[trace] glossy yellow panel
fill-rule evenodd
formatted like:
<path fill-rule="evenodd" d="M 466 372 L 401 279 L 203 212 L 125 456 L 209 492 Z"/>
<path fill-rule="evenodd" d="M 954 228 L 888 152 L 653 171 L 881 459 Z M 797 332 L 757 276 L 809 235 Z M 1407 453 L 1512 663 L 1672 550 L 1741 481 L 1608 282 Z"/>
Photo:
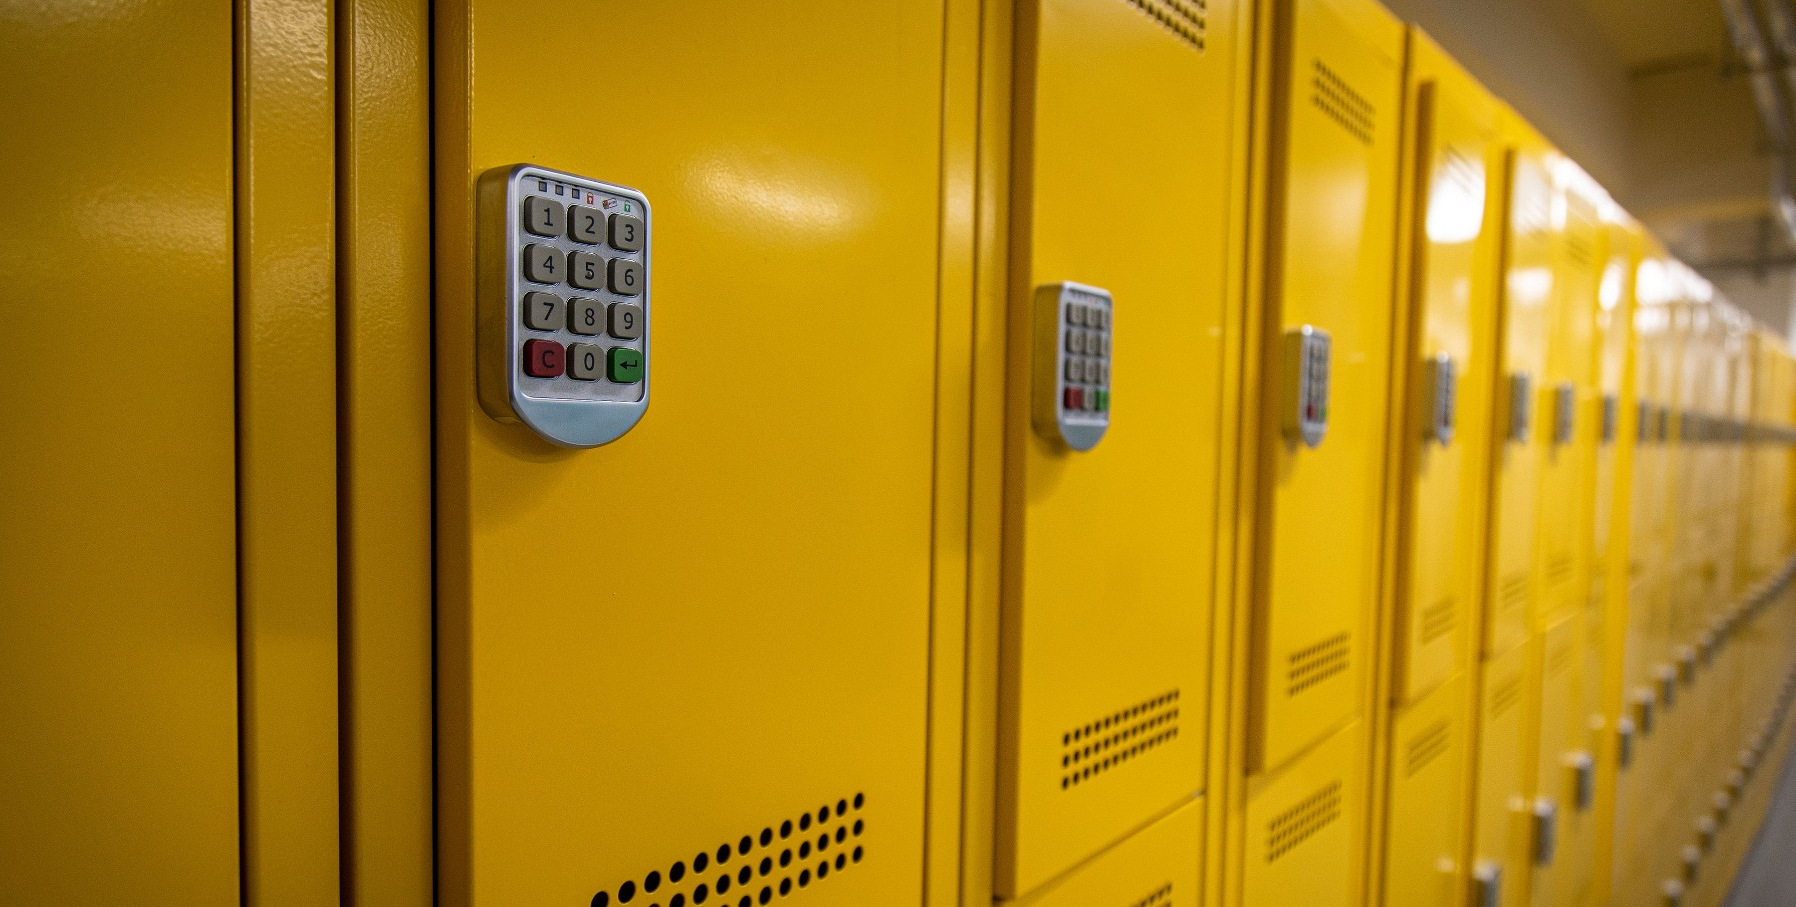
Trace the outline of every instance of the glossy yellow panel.
<path fill-rule="evenodd" d="M 1263 369 L 1269 377 L 1262 402 L 1260 589 L 1256 612 L 1250 768 L 1274 768 L 1351 719 L 1360 708 L 1371 615 L 1378 592 L 1393 311 L 1393 267 L 1404 34 L 1400 23 L 1371 0 L 1296 0 L 1285 7 L 1274 129 Z M 1292 402 L 1285 335 L 1306 326 L 1328 333 L 1331 342 L 1325 435 L 1316 448 L 1281 433 L 1281 415 Z"/>
<path fill-rule="evenodd" d="M 1536 593 L 1535 563 L 1538 547 L 1538 495 L 1542 461 L 1551 425 L 1549 392 L 1545 389 L 1549 304 L 1554 292 L 1553 189 L 1547 149 L 1531 140 L 1511 156 L 1502 316 L 1502 360 L 1495 389 L 1498 437 L 1493 438 L 1490 557 L 1484 655 L 1505 653 L 1525 639 Z"/>
<path fill-rule="evenodd" d="M 339 337 L 342 449 L 341 608 L 344 630 L 343 890 L 352 904 L 426 907 L 434 903 L 434 794 L 432 704 L 432 597 L 430 336 L 418 322 L 431 303 L 428 5 L 420 0 L 337 0 L 339 165 Z"/>
<path fill-rule="evenodd" d="M 1421 907 L 1457 905 L 1468 878 L 1461 863 L 1467 806 L 1465 700 L 1463 675 L 1455 674 L 1397 714 L 1393 723 L 1385 827 L 1384 886 L 1381 904 Z"/>
<path fill-rule="evenodd" d="M 1282 769 L 1256 778 L 1249 784 L 1243 836 L 1243 907 L 1268 907 L 1299 904 L 1309 907 L 1344 907 L 1358 903 L 1363 869 L 1359 862 L 1363 835 L 1364 797 L 1363 791 L 1364 735 L 1360 721 L 1346 725 Z"/>
<path fill-rule="evenodd" d="M 1202 46 L 1127 3 L 1110 0 L 1049 0 L 1022 10 L 1017 52 L 1022 128 L 1015 137 L 1011 405 L 1005 536 L 1004 661 L 995 890 L 1000 897 L 1019 897 L 1201 790 L 1205 761 L 1219 449 L 1225 438 L 1221 422 L 1231 124 L 1237 97 L 1234 2 L 1211 4 Z M 1115 299 L 1112 425 L 1095 449 L 1075 453 L 1030 428 L 1032 373 L 1030 334 L 1036 288 L 1065 279 L 1108 289 Z M 1120 166 L 1129 160 L 1153 160 L 1154 166 Z M 1094 243 L 1094 216 L 1105 239 Z"/>
<path fill-rule="evenodd" d="M 1189 907 L 1200 902 L 1199 880 L 1200 856 L 1203 846 L 1203 801 L 1193 801 L 1137 832 L 1076 869 L 1021 900 L 997 902 L 1030 907 L 1085 907 L 1089 905 L 1116 905 L 1124 907 Z"/>
<path fill-rule="evenodd" d="M 232 192 L 232 15 L 228 5 L 115 2 L 12 5 L 0 24 L 0 105 L 7 111 L 0 137 L 6 206 L 0 213 L 0 399 L 10 422 L 0 449 L 0 813 L 0 901 L 10 905 L 229 905 L 239 903 Z M 116 350 L 92 342 L 89 326 L 99 317 L 131 332 Z M 104 283 L 74 278 L 104 272 Z"/>
<path fill-rule="evenodd" d="M 443 904 L 587 903 L 602 891 L 616 904 L 625 888 L 686 897 L 755 861 L 749 886 L 732 877 L 730 894 L 775 895 L 786 880 L 841 903 L 921 899 L 929 673 L 943 76 L 943 7 L 923 0 L 883 5 L 876 16 L 858 5 L 478 3 L 435 7 L 436 110 L 439 897 Z M 613 445 L 583 452 L 554 448 L 522 427 L 491 421 L 475 402 L 472 368 L 473 187 L 478 174 L 525 160 L 639 188 L 654 205 L 656 396 L 641 424 Z M 596 46 L 633 89 L 628 102 L 573 115 L 565 82 L 544 79 Z M 786 325 L 789 334 L 747 334 L 749 324 Z"/>
<path fill-rule="evenodd" d="M 1596 201 L 1580 185 L 1580 173 L 1566 158 L 1548 155 L 1554 178 L 1551 230 L 1554 261 L 1553 293 L 1549 298 L 1549 333 L 1544 380 L 1538 387 L 1539 406 L 1545 419 L 1542 470 L 1539 489 L 1540 565 L 1536 574 L 1535 628 L 1583 606 L 1587 592 L 1581 585 L 1588 572 L 1589 454 L 1594 442 L 1594 379 L 1593 338 L 1599 281 L 1606 262 L 1603 256 L 1604 229 Z M 1562 405 L 1571 407 L 1569 414 L 1559 412 Z"/>
<path fill-rule="evenodd" d="M 1411 31 L 1410 68 L 1420 154 L 1414 165 L 1413 209 L 1409 214 L 1414 259 L 1404 279 L 1412 298 L 1414 328 L 1401 354 L 1410 358 L 1412 377 L 1396 401 L 1409 413 L 1404 433 L 1401 544 L 1395 698 L 1412 702 L 1461 667 L 1471 617 L 1481 611 L 1484 510 L 1496 345 L 1494 305 L 1502 205 L 1494 188 L 1502 162 L 1495 100 L 1420 32 Z M 1438 395 L 1448 397 L 1450 432 L 1443 437 L 1433 431 Z M 1440 389 L 1442 368 L 1452 374 L 1450 394 Z"/>
<path fill-rule="evenodd" d="M 1500 901 L 1478 907 L 1513 907 L 1527 903 L 1530 839 L 1528 781 L 1534 759 L 1527 673 L 1532 669 L 1534 647 L 1525 641 L 1484 664 L 1478 735 L 1478 753 L 1474 795 L 1469 805 L 1474 811 L 1472 849 L 1467 869 L 1474 879 L 1494 874 L 1499 880 Z"/>
<path fill-rule="evenodd" d="M 1587 868 L 1588 855 L 1580 850 L 1580 834 L 1589 828 L 1588 816 L 1577 806 L 1573 760 L 1592 759 L 1581 715 L 1581 613 L 1565 614 L 1539 634 L 1542 657 L 1529 695 L 1539 703 L 1535 713 L 1538 717 L 1531 773 L 1532 802 L 1549 807 L 1556 817 L 1551 861 L 1536 861 L 1531 886 L 1531 902 L 1538 907 L 1573 904 L 1574 880 L 1580 877 L 1579 867 Z"/>
<path fill-rule="evenodd" d="M 238 0 L 236 223 L 240 610 L 245 901 L 256 907 L 333 904 L 340 896 L 338 613 L 337 342 L 334 125 L 335 108 L 331 9 L 308 0 Z"/>

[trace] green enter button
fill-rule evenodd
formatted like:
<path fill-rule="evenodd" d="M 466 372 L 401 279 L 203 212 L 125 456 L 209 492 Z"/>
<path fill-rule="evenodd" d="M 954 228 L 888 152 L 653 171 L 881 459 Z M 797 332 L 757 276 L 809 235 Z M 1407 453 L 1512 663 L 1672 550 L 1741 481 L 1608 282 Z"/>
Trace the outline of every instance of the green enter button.
<path fill-rule="evenodd" d="M 614 347 L 608 350 L 607 369 L 609 380 L 616 383 L 635 383 L 641 381 L 643 376 L 643 356 L 640 351 L 623 347 Z"/>

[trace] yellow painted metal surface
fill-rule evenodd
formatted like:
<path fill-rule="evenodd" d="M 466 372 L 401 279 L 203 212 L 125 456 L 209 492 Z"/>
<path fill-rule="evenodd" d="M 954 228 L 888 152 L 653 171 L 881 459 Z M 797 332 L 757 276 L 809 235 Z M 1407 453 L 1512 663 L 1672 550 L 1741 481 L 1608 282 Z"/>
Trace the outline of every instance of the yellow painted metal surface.
<path fill-rule="evenodd" d="M 1393 720 L 1388 805 L 1385 817 L 1384 881 L 1380 903 L 1391 905 L 1450 905 L 1458 903 L 1469 879 L 1462 862 L 1465 817 L 1467 813 L 1466 750 L 1467 731 L 1463 674 L 1456 674 L 1400 711 Z"/>
<path fill-rule="evenodd" d="M 721 8 L 711 4 L 618 8 L 549 2 L 445 4 L 436 9 L 439 895 L 446 905 L 620 899 L 626 885 L 696 898 L 697 886 L 754 863 L 747 893 L 806 878 L 836 901 L 919 896 L 922 882 L 938 359 L 937 333 L 943 72 L 941 5 L 910 1 L 871 15 L 857 7 Z M 479 173 L 524 160 L 640 188 L 655 206 L 657 391 L 653 409 L 626 438 L 596 451 L 562 451 L 478 411 L 471 386 L 472 186 Z M 630 35 L 631 119 L 546 115 L 541 91 L 545 22 L 564 37 Z M 743 337 L 746 322 L 769 319 L 804 327 L 768 366 L 796 370 L 770 385 L 747 380 L 762 351 Z M 794 864 L 759 876 L 759 861 L 791 849 Z M 819 871 L 818 822 L 830 836 L 828 878 Z M 752 314 L 767 288 L 778 288 L 778 307 Z"/>
<path fill-rule="evenodd" d="M 1416 125 L 1415 193 L 1409 215 L 1414 258 L 1405 279 L 1416 310 L 1405 350 L 1414 377 L 1397 393 L 1408 414 L 1401 455 L 1405 458 L 1397 608 L 1400 635 L 1394 651 L 1397 701 L 1414 701 L 1463 667 L 1472 622 L 1481 611 L 1486 493 L 1496 349 L 1495 289 L 1503 207 L 1495 191 L 1502 160 L 1496 101 L 1420 32 L 1411 30 L 1410 89 Z M 1430 433 L 1436 391 L 1428 364 L 1444 358 L 1453 372 L 1451 434 L 1444 442 Z"/>
<path fill-rule="evenodd" d="M 1113 904 L 1146 907 L 1172 907 L 1199 903 L 1199 859 L 1203 846 L 1203 802 L 1194 800 L 1148 826 L 1078 868 L 1019 901 L 998 903 L 1046 907 L 1083 907 L 1094 904 Z"/>
<path fill-rule="evenodd" d="M 342 98 L 337 110 L 340 400 L 342 519 L 340 530 L 343 710 L 343 890 L 346 903 L 423 907 L 434 903 L 434 795 L 432 701 L 432 535 L 430 335 L 421 318 L 431 308 L 429 62 L 427 4 L 410 0 L 340 0 L 336 9 L 336 75 Z"/>
<path fill-rule="evenodd" d="M 1250 770 L 1276 767 L 1351 720 L 1362 707 L 1372 615 L 1379 587 L 1393 303 L 1392 292 L 1404 33 L 1400 24 L 1376 3 L 1341 0 L 1299 0 L 1281 7 L 1278 59 L 1275 70 L 1265 325 L 1261 348 L 1266 376 L 1282 376 L 1262 382 L 1259 533 L 1249 749 Z M 1332 344 L 1325 438 L 1314 449 L 1281 433 L 1281 416 L 1289 406 L 1285 334 L 1308 325 L 1329 334 Z"/>
<path fill-rule="evenodd" d="M 240 0 L 238 11 L 236 155 L 237 376 L 244 902 L 259 907 L 332 904 L 339 900 L 337 510 L 334 99 L 331 7 L 302 0 Z"/>
<path fill-rule="evenodd" d="M 1573 880 L 1578 877 L 1579 862 L 1589 859 L 1577 846 L 1589 824 L 1587 815 L 1576 806 L 1572 759 L 1590 756 L 1580 706 L 1582 613 L 1566 614 L 1537 634 L 1542 655 L 1530 684 L 1529 696 L 1539 703 L 1534 710 L 1537 720 L 1528 774 L 1532 805 L 1549 807 L 1555 816 L 1550 860 L 1536 858 L 1530 890 L 1532 904 L 1539 905 L 1572 904 Z"/>
<path fill-rule="evenodd" d="M 1359 882 L 1364 871 L 1359 861 L 1364 833 L 1364 733 L 1359 721 L 1346 725 L 1282 769 L 1253 779 L 1249 786 L 1243 834 L 1243 907 L 1297 904 L 1324 906 L 1359 904 Z"/>
<path fill-rule="evenodd" d="M 1549 392 L 1545 386 L 1549 306 L 1554 290 L 1552 217 L 1553 195 L 1548 150 L 1534 139 L 1512 153 L 1508 183 L 1509 193 L 1502 310 L 1502 362 L 1499 366 L 1490 509 L 1491 535 L 1483 653 L 1488 657 L 1505 653 L 1525 640 L 1537 593 L 1535 567 L 1538 544 L 1537 506 L 1545 445 L 1551 428 Z"/>
<path fill-rule="evenodd" d="M 0 806 L 0 905 L 228 905 L 239 899 L 232 205 L 232 20 L 228 6 L 107 1 L 66 16 L 44 6 L 14 7 L 0 23 L 0 96 L 8 115 L 0 136 L 7 204 L 0 219 L 0 393 L 10 423 L 0 450 Z M 133 332 L 122 350 L 97 348 L 83 332 L 99 315 Z M 104 284 L 72 278 L 104 272 Z"/>
<path fill-rule="evenodd" d="M 1535 648 L 1526 640 L 1483 664 L 1479 717 L 1477 767 L 1470 805 L 1473 811 L 1473 832 L 1467 869 L 1474 879 L 1496 873 L 1501 897 L 1497 904 L 1484 907 L 1511 907 L 1528 903 L 1529 844 L 1530 840 L 1528 781 L 1533 758 L 1530 705 L 1527 700 L 1528 672 L 1533 668 Z"/>
<path fill-rule="evenodd" d="M 1113 0 L 1049 0 L 1023 14 L 1019 30 L 1013 253 L 1011 411 L 1005 538 L 1006 573 L 996 887 L 999 897 L 1018 897 L 1196 794 L 1204 785 L 1219 448 L 1230 438 L 1221 421 L 1231 158 L 1227 131 L 1241 87 L 1236 80 L 1233 3 L 1211 6 L 1202 48 L 1143 12 Z M 1036 287 L 1063 279 L 1108 289 L 1116 298 L 1112 423 L 1103 441 L 1088 452 L 1073 453 L 1033 432 L 1028 414 L 1033 393 L 1029 338 Z M 1109 241 L 1092 243 L 1093 211 L 1103 211 Z M 1117 167 L 1116 162 L 1147 156 L 1165 166 Z"/>

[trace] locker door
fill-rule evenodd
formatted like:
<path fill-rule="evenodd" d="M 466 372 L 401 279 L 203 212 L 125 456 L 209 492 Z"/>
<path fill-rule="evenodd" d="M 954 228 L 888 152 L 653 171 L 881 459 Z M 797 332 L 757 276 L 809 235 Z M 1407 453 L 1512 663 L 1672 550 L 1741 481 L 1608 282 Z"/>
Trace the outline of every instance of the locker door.
<path fill-rule="evenodd" d="M 0 455 L 0 902 L 19 904 L 229 905 L 240 901 L 236 376 L 234 317 L 233 14 L 228 4 L 14 5 L 0 21 L 0 105 L 7 113 L 0 137 L 6 207 L 0 213 L 0 401 L 9 421 Z"/>
<path fill-rule="evenodd" d="M 1392 905 L 1455 905 L 1468 875 L 1460 864 L 1466 803 L 1465 698 L 1463 675 L 1457 674 L 1398 713 L 1393 724 L 1388 808 L 1386 812 L 1385 886 L 1381 903 Z"/>
<path fill-rule="evenodd" d="M 1538 541 L 1538 495 L 1543 453 L 1551 423 L 1547 416 L 1545 376 L 1549 302 L 1553 294 L 1552 185 L 1545 151 L 1536 144 L 1514 152 L 1510 164 L 1507 252 L 1502 309 L 1503 357 L 1496 388 L 1497 427 L 1505 436 L 1493 439 L 1494 475 L 1491 505 L 1490 601 L 1486 605 L 1485 656 L 1508 652 L 1526 638 L 1536 593 L 1535 565 Z"/>
<path fill-rule="evenodd" d="M 1364 825 L 1363 765 L 1365 736 L 1357 720 L 1339 730 L 1283 768 L 1250 780 L 1245 821 L 1242 907 L 1279 907 L 1296 904 L 1324 907 L 1345 907 L 1359 902 L 1357 856 L 1360 852 Z"/>
<path fill-rule="evenodd" d="M 1364 0 L 1297 0 L 1284 8 L 1284 47 L 1273 153 L 1274 191 L 1265 349 L 1268 398 L 1264 406 L 1262 564 L 1261 590 L 1250 763 L 1256 769 L 1277 766 L 1353 718 L 1362 697 L 1366 623 L 1377 592 L 1392 311 L 1392 266 L 1403 47 L 1402 26 L 1379 6 Z M 1305 327 L 1328 335 L 1330 348 L 1322 407 L 1327 431 L 1314 446 L 1282 428 L 1280 414 L 1299 409 L 1294 340 Z"/>
<path fill-rule="evenodd" d="M 1017 136 L 1012 261 L 1018 268 L 1012 299 L 1011 424 L 1006 493 L 1004 626 L 996 884 L 1000 898 L 1021 896 L 1198 793 L 1203 782 L 1216 527 L 1216 472 L 1221 443 L 1222 363 L 1232 110 L 1245 86 L 1236 80 L 1235 3 L 1212 3 L 1207 18 L 1183 19 L 1174 5 L 1161 9 L 1178 27 L 1118 0 L 1048 0 L 1023 6 L 1017 50 L 1025 130 Z M 1104 289 L 1113 296 L 1110 426 L 1092 449 L 1074 452 L 1031 419 L 1032 403 L 1057 380 L 1055 365 L 1032 360 L 1049 352 L 1030 347 L 1043 288 L 1064 280 Z"/>
<path fill-rule="evenodd" d="M 1549 335 L 1542 403 L 1548 417 L 1540 491 L 1540 567 L 1536 580 L 1538 592 L 1535 627 L 1582 606 L 1586 597 L 1579 583 L 1586 578 L 1587 533 L 1590 501 L 1588 463 L 1594 427 L 1589 410 L 1593 389 L 1593 339 L 1598 284 L 1603 263 L 1600 246 L 1602 226 L 1594 200 L 1581 190 L 1568 160 L 1555 156 L 1550 159 L 1558 168 L 1554 207 L 1563 211 L 1564 226 L 1554 231 L 1555 291 L 1549 301 Z"/>
<path fill-rule="evenodd" d="M 1499 233 L 1485 224 L 1491 165 L 1498 154 L 1494 100 L 1418 32 L 1411 32 L 1412 72 L 1422 73 L 1414 93 L 1419 145 L 1412 231 L 1416 252 L 1411 274 L 1415 330 L 1405 351 L 1414 378 L 1398 394 L 1411 413 L 1403 441 L 1405 462 L 1401 568 L 1406 575 L 1400 592 L 1396 698 L 1412 702 L 1462 667 L 1468 614 L 1475 613 L 1481 582 L 1478 569 L 1484 543 L 1482 502 L 1488 458 L 1491 390 L 1495 351 L 1494 276 Z"/>
<path fill-rule="evenodd" d="M 1019 902 L 1030 907 L 1084 907 L 1096 904 L 1124 907 L 1193 907 L 1200 902 L 1200 858 L 1203 848 L 1203 800 L 1193 800 L 1066 875 Z"/>
<path fill-rule="evenodd" d="M 1478 739 L 1477 773 L 1472 803 L 1475 813 L 1470 865 L 1466 868 L 1471 876 L 1469 903 L 1475 907 L 1514 907 L 1527 902 L 1532 807 L 1527 784 L 1533 753 L 1527 686 L 1535 647 L 1525 641 L 1484 664 Z"/>
<path fill-rule="evenodd" d="M 1531 902 L 1538 907 L 1573 904 L 1570 879 L 1589 858 L 1580 851 L 1580 832 L 1589 824 L 1580 787 L 1587 785 L 1593 797 L 1595 776 L 1585 777 L 1581 762 L 1593 758 L 1587 749 L 1587 736 L 1581 714 L 1581 613 L 1565 614 L 1540 634 L 1542 656 L 1537 675 L 1531 680 L 1539 705 L 1532 770 L 1533 807 L 1547 812 L 1535 822 Z"/>
<path fill-rule="evenodd" d="M 697 903 L 712 893 L 762 902 L 802 887 L 838 905 L 921 897 L 935 413 L 939 188 L 942 184 L 943 5 L 925 0 L 881 4 L 607 4 L 470 0 L 436 8 L 436 80 L 439 871 L 444 905 Z M 487 415 L 475 393 L 475 234 L 493 228 L 472 194 L 481 175 L 524 162 L 640 190 L 653 208 L 653 405 L 633 430 L 602 448 L 570 451 Z"/>

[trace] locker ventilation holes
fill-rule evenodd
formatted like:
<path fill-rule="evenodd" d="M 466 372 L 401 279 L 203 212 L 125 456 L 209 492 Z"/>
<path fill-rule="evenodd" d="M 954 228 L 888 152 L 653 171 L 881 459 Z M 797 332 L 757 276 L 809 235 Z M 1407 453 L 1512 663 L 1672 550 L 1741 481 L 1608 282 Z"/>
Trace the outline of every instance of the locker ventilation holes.
<path fill-rule="evenodd" d="M 1207 5 L 1205 0 L 1126 0 L 1129 4 L 1159 22 L 1164 28 L 1195 49 L 1203 51 L 1205 42 Z"/>

